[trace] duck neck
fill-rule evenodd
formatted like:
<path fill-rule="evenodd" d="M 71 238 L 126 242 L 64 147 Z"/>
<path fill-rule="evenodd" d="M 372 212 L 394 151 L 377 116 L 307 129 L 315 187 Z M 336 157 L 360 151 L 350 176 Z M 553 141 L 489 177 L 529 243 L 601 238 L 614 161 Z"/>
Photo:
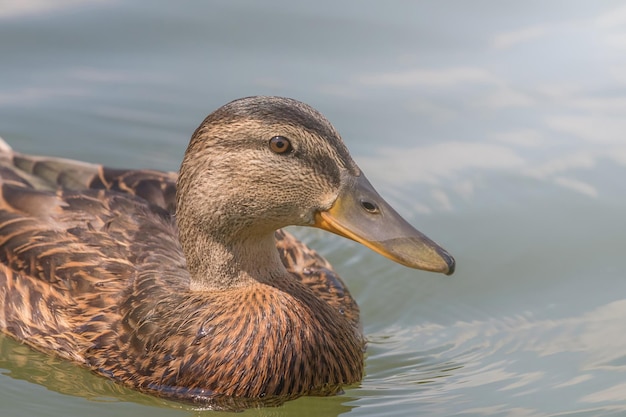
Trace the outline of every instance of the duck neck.
<path fill-rule="evenodd" d="M 265 234 L 248 236 L 238 239 L 232 236 L 227 236 L 228 239 L 207 234 L 195 234 L 192 241 L 183 241 L 183 247 L 186 256 L 188 268 L 191 274 L 190 290 L 201 291 L 222 290 L 249 285 L 255 282 L 270 283 L 289 275 L 280 259 L 276 246 L 274 232 Z"/>

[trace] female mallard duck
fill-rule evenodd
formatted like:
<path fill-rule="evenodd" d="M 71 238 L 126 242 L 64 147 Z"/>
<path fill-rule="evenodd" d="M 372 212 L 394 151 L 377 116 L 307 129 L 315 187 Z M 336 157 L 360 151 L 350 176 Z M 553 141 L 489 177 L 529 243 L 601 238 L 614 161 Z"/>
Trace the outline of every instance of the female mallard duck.
<path fill-rule="evenodd" d="M 233 101 L 208 116 L 192 136 L 178 175 L 154 171 L 114 170 L 81 162 L 16 154 L 5 144 L 0 145 L 0 329 L 33 347 L 78 362 L 97 373 L 144 392 L 213 405 L 242 400 L 276 403 L 303 395 L 326 395 L 338 392 L 342 385 L 358 382 L 362 377 L 364 340 L 360 331 L 358 308 L 342 281 L 322 257 L 279 229 L 289 225 L 316 226 L 357 241 L 403 265 L 450 274 L 454 268 L 454 258 L 403 220 L 375 191 L 354 162 L 333 126 L 313 108 L 289 98 L 253 97 Z"/>

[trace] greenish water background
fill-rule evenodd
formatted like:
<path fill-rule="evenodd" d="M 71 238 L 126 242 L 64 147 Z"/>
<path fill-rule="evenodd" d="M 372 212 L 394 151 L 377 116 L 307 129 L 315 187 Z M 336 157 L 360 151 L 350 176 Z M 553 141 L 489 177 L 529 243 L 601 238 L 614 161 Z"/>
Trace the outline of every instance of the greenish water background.
<path fill-rule="evenodd" d="M 456 275 L 447 277 L 406 269 L 346 240 L 310 228 L 293 231 L 328 257 L 344 277 L 360 304 L 369 345 L 365 380 L 336 398 L 301 398 L 282 407 L 247 411 L 243 415 L 280 416 L 333 415 L 578 416 L 619 415 L 626 413 L 626 283 L 622 269 L 626 224 L 626 8 L 622 1 L 537 1 L 343 2 L 164 1 L 0 0 L 0 135 L 20 151 L 86 160 L 121 167 L 176 170 L 190 135 L 208 112 L 237 97 L 260 94 L 291 96 L 315 106 L 333 122 L 372 183 L 406 218 L 453 253 L 459 262 Z M 39 354 L 0 336 L 0 414 L 4 416 L 181 416 L 202 413 L 126 390 L 65 362 Z"/>

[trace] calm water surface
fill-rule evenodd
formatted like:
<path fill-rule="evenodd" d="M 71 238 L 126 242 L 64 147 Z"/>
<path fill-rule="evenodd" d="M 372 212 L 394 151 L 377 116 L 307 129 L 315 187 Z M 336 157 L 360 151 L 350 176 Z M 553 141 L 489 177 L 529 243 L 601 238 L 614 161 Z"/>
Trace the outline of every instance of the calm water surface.
<path fill-rule="evenodd" d="M 353 243 L 318 231 L 298 229 L 294 232 L 329 258 L 348 282 L 362 309 L 365 332 L 370 340 L 364 381 L 336 398 L 303 398 L 278 408 L 245 411 L 249 416 L 394 415 L 519 416 L 624 415 L 626 411 L 626 282 L 623 271 L 626 224 L 626 7 L 622 1 L 550 1 L 343 2 L 163 1 L 0 0 L 0 135 L 20 151 L 69 157 L 123 167 L 176 170 L 189 137 L 206 114 L 236 97 L 259 94 L 285 95 L 305 101 L 322 111 L 339 129 L 358 163 L 381 193 L 416 226 L 446 247 L 458 260 L 457 274 L 447 277 L 405 269 Z M 125 390 L 73 365 L 35 352 L 5 337 L 0 337 L 0 414 L 4 416 L 183 416 L 204 413 Z"/>

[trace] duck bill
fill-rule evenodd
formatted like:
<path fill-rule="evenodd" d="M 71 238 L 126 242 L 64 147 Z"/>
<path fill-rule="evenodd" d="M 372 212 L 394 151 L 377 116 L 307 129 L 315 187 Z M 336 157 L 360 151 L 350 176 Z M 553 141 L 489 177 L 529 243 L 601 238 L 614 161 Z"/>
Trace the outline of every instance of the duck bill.
<path fill-rule="evenodd" d="M 396 212 L 375 190 L 363 174 L 359 176 L 351 178 L 330 209 L 318 212 L 315 217 L 315 226 L 358 242 L 392 260 L 408 267 L 442 273 L 449 275 L 453 273 L 455 268 L 454 258 L 438 245 L 413 227 Z"/>

